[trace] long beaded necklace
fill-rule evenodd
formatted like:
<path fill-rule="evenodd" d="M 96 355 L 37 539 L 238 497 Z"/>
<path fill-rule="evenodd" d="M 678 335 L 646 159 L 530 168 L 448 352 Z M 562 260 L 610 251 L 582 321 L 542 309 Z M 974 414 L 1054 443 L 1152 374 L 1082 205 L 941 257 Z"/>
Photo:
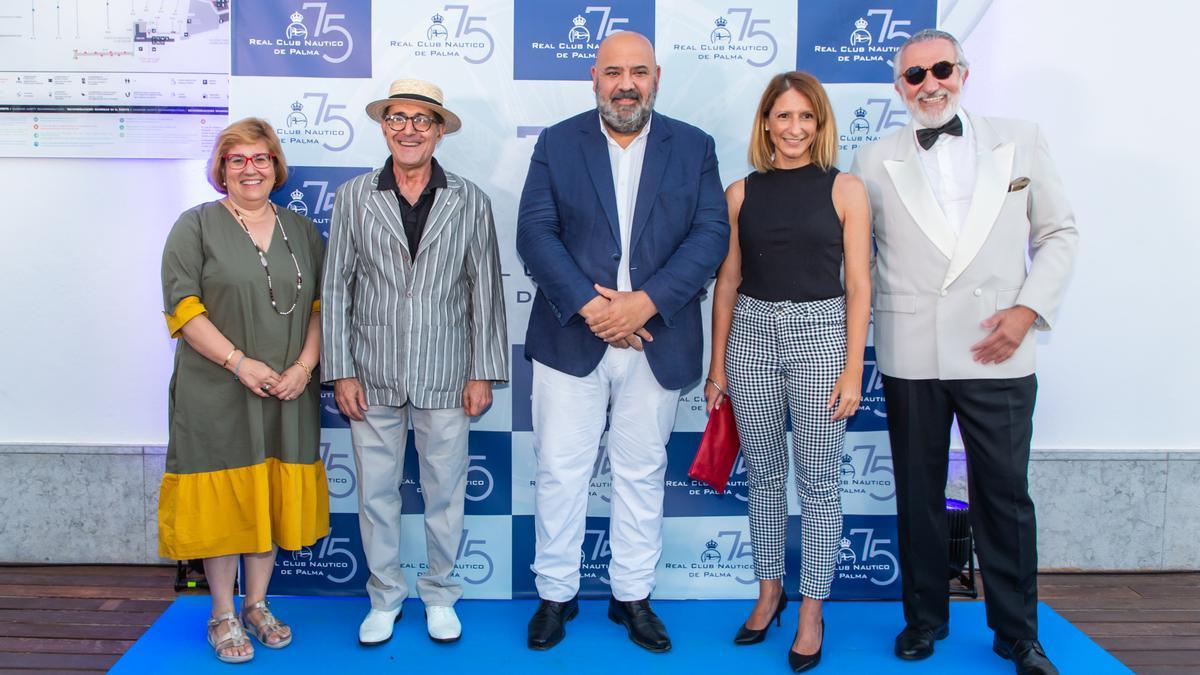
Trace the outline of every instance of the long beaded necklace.
<path fill-rule="evenodd" d="M 287 311 L 280 311 L 274 294 L 271 275 L 265 253 L 252 236 L 238 208 L 230 199 L 229 204 L 233 211 L 236 218 L 248 237 L 259 257 L 260 262 L 266 274 L 270 301 L 274 309 L 279 315 L 284 316 L 291 314 L 296 308 L 302 286 L 302 273 L 297 260 L 286 233 L 281 223 L 276 206 L 271 204 L 276 224 L 294 264 L 296 272 L 296 291 L 292 305 Z"/>

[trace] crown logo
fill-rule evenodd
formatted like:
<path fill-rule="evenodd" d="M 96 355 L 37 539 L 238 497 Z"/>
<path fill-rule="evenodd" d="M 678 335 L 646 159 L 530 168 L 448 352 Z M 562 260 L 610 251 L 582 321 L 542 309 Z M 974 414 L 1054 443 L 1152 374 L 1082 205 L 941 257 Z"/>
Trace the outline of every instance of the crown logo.
<path fill-rule="evenodd" d="M 435 24 L 442 24 L 444 20 L 444 17 L 438 13 L 436 13 L 431 17 L 431 21 Z"/>
<path fill-rule="evenodd" d="M 725 27 L 728 22 L 725 17 L 721 16 L 716 19 L 714 23 L 718 27 Z"/>
<path fill-rule="evenodd" d="M 850 539 L 843 537 L 840 542 L 840 547 L 844 549 L 850 548 L 851 544 Z"/>
<path fill-rule="evenodd" d="M 864 18 L 860 17 L 855 23 L 855 27 L 859 30 L 863 30 L 867 28 L 868 22 Z"/>
<path fill-rule="evenodd" d="M 858 107 L 854 112 L 855 116 L 858 118 L 865 118 L 868 112 L 862 107 Z"/>
<path fill-rule="evenodd" d="M 586 19 L 580 15 L 577 15 L 572 21 L 574 26 L 581 27 L 586 25 Z"/>
<path fill-rule="evenodd" d="M 290 18 L 293 23 L 303 23 L 304 16 L 301 12 L 297 11 L 291 14 Z"/>
<path fill-rule="evenodd" d="M 296 101 L 291 104 L 291 109 L 296 112 L 300 112 L 304 108 L 303 104 L 298 101 Z"/>
<path fill-rule="evenodd" d="M 298 189 L 297 189 L 290 193 L 290 197 L 294 200 L 302 200 L 304 196 L 304 193 Z"/>
<path fill-rule="evenodd" d="M 705 544 L 707 550 L 714 550 L 718 547 L 718 543 L 711 539 Z"/>
<path fill-rule="evenodd" d="M 842 463 L 847 464 L 853 463 L 852 462 L 852 457 L 848 453 L 843 455 L 841 459 Z"/>

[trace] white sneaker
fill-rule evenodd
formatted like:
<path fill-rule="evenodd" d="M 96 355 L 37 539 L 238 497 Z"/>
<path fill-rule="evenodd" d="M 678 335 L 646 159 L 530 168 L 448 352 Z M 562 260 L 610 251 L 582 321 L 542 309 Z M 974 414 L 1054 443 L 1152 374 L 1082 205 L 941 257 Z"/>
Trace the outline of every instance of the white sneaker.
<path fill-rule="evenodd" d="M 453 608 L 444 606 L 427 606 L 425 610 L 429 637 L 434 641 L 440 643 L 448 643 L 457 641 L 461 636 L 461 624 Z"/>
<path fill-rule="evenodd" d="M 371 609 L 361 624 L 359 630 L 359 641 L 361 645 L 370 646 L 382 644 L 391 639 L 394 624 L 400 619 L 402 608 L 387 611 Z"/>

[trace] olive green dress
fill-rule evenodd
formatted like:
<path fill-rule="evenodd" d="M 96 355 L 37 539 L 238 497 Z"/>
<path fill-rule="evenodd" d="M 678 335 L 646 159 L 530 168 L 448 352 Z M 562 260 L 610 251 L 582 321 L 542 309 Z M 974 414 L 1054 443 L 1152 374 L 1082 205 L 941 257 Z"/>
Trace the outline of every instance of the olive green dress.
<path fill-rule="evenodd" d="M 329 532 L 328 489 L 319 450 L 319 377 L 315 375 L 302 394 L 292 401 L 258 397 L 219 364 L 209 361 L 180 337 L 169 392 L 169 446 L 158 511 L 160 555 L 178 560 L 267 551 L 274 545 L 292 550 L 311 544 Z M 170 231 L 163 254 L 162 277 L 165 314 L 171 335 L 179 339 L 182 326 L 202 313 L 249 358 L 260 360 L 280 374 L 297 360 L 304 345 L 309 318 L 319 308 L 318 293 L 324 249 L 323 240 L 310 220 L 284 208 L 278 209 L 279 221 L 287 234 L 287 243 L 276 226 L 266 254 L 278 307 L 284 312 L 295 303 L 293 312 L 282 317 L 270 303 L 266 274 L 249 236 L 225 206 L 213 201 L 185 211 Z M 296 269 L 286 243 L 291 246 L 303 278 L 297 292 Z"/>

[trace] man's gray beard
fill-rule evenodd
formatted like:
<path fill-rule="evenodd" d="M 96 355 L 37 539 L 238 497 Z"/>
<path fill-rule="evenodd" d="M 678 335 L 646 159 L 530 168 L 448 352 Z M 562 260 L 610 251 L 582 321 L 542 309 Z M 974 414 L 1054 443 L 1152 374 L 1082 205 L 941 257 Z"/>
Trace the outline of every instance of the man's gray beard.
<path fill-rule="evenodd" d="M 629 118 L 622 118 L 611 100 L 602 98 L 598 91 L 596 96 L 598 109 L 605 124 L 616 133 L 627 134 L 640 132 L 648 122 L 652 114 L 657 92 L 657 85 L 650 91 L 648 98 L 640 99 L 633 113 Z"/>
<path fill-rule="evenodd" d="M 919 108 L 919 102 L 914 102 L 907 105 L 911 116 L 920 125 L 927 128 L 938 128 L 950 121 L 960 111 L 959 98 L 957 95 L 952 96 L 947 93 L 947 103 L 941 114 L 936 117 L 930 118 Z"/>

